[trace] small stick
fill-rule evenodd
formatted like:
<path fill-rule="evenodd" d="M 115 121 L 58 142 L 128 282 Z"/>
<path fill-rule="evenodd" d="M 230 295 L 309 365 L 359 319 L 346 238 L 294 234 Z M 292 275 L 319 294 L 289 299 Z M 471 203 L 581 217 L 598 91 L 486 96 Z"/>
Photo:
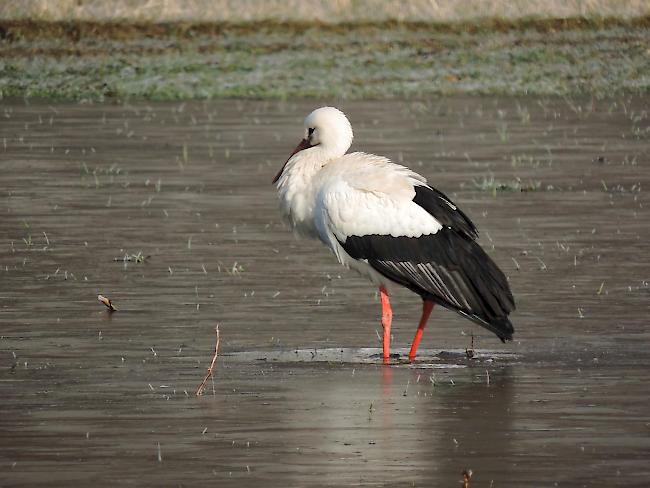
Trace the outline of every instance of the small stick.
<path fill-rule="evenodd" d="M 219 326 L 217 325 L 215 329 L 216 335 L 216 340 L 215 349 L 211 364 L 207 371 L 206 375 L 202 382 L 196 391 L 196 396 L 200 396 L 203 392 L 208 379 L 212 376 L 214 367 L 217 359 L 220 340 L 219 331 Z"/>
<path fill-rule="evenodd" d="M 466 348 L 466 355 L 468 359 L 469 359 L 473 358 L 475 354 L 474 347 L 474 340 L 473 331 L 471 334 L 471 345 L 469 349 Z"/>
<path fill-rule="evenodd" d="M 100 294 L 97 297 L 98 301 L 102 303 L 108 308 L 110 312 L 116 311 L 117 310 L 110 299 Z"/>
<path fill-rule="evenodd" d="M 463 488 L 470 488 L 470 483 L 473 473 L 471 469 L 465 469 L 462 474 L 463 478 L 462 482 L 463 484 Z"/>

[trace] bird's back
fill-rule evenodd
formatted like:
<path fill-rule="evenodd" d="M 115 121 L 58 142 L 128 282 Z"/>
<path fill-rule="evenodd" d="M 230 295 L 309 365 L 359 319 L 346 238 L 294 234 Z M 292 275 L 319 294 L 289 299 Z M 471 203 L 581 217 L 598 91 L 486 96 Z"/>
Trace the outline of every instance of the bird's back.
<path fill-rule="evenodd" d="M 412 199 L 414 195 L 414 185 L 426 183 L 425 178 L 406 167 L 392 162 L 384 157 L 362 152 L 353 152 L 336 159 L 323 166 L 318 175 L 319 186 L 326 186 L 336 181 L 345 181 L 354 188 L 380 193 L 390 198 L 403 198 Z"/>

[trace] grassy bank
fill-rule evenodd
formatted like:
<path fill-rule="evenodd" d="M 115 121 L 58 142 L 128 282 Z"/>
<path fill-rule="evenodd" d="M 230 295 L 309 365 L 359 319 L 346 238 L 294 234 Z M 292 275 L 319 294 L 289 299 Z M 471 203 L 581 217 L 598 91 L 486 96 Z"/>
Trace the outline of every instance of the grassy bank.
<path fill-rule="evenodd" d="M 9 96 L 100 100 L 110 98 L 177 99 L 235 97 L 277 98 L 307 97 L 362 98 L 420 97 L 438 94 L 526 94 L 549 95 L 604 94 L 650 91 L 650 17 L 632 19 L 488 20 L 475 24 L 385 23 L 325 25 L 312 23 L 189 24 L 185 23 L 148 24 L 0 21 L 0 95 Z"/>

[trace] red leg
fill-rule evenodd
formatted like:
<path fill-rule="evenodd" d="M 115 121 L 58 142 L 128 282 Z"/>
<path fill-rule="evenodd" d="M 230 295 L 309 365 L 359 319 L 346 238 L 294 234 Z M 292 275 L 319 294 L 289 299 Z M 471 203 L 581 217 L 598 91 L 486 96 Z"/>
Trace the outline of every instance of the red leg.
<path fill-rule="evenodd" d="M 380 294 L 382 310 L 382 319 L 381 319 L 383 330 L 383 361 L 386 365 L 389 361 L 390 355 L 390 336 L 392 317 L 392 310 L 390 304 L 388 292 L 385 287 L 381 286 L 380 289 Z"/>
<path fill-rule="evenodd" d="M 409 354 L 409 359 L 411 362 L 415 360 L 416 352 L 420 342 L 429 317 L 434 306 L 434 302 L 425 300 L 423 302 L 423 309 L 422 314 Z"/>

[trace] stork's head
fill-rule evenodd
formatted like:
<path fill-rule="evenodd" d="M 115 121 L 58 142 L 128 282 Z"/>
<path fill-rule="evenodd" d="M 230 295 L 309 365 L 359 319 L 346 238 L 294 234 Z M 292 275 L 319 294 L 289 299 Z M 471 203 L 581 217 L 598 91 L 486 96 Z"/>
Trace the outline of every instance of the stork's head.
<path fill-rule="evenodd" d="M 323 150 L 332 158 L 339 157 L 345 154 L 352 142 L 353 136 L 353 132 L 350 124 L 345 114 L 336 108 L 332 107 L 321 107 L 310 113 L 306 118 L 304 124 L 304 138 L 309 142 L 310 146 L 321 145 Z"/>
<path fill-rule="evenodd" d="M 350 124 L 344 113 L 333 107 L 322 107 L 313 111 L 305 118 L 303 139 L 291 154 L 287 162 L 298 152 L 317 146 L 319 146 L 322 157 L 327 160 L 337 158 L 343 156 L 349 148 L 353 139 L 353 132 Z M 286 165 L 286 163 L 274 178 L 273 183 L 277 181 L 281 175 Z"/>

